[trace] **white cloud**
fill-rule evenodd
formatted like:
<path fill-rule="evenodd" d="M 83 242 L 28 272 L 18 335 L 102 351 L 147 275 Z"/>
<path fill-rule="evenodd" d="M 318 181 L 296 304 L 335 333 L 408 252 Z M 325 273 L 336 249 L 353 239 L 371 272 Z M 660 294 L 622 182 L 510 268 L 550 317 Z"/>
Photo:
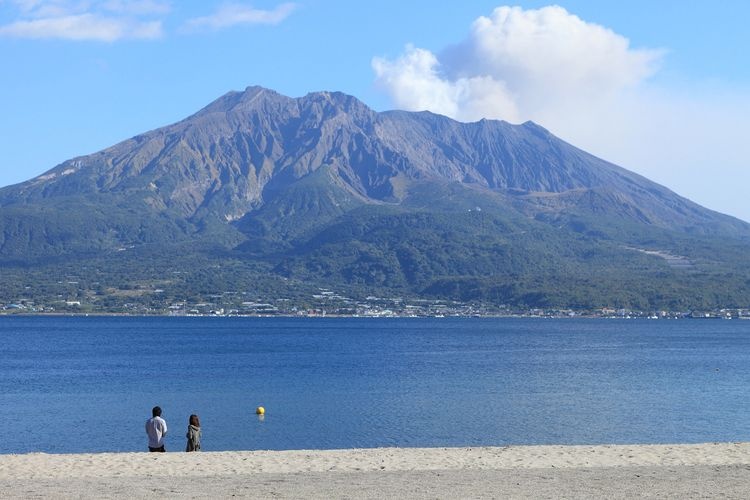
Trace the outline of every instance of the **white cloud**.
<path fill-rule="evenodd" d="M 653 73 L 661 55 L 660 51 L 631 49 L 627 39 L 598 25 L 585 22 L 560 7 L 553 6 L 535 10 L 524 10 L 519 7 L 499 7 L 488 17 L 481 17 L 473 23 L 467 40 L 444 51 L 439 57 L 424 49 L 407 46 L 406 53 L 394 62 L 379 58 L 372 59 L 379 84 L 389 92 L 398 106 L 408 109 L 425 109 L 425 104 L 433 99 L 426 94 L 438 95 L 441 106 L 438 111 L 461 120 L 474 120 L 482 118 L 497 118 L 515 121 L 528 119 L 561 100 L 583 102 L 605 98 L 623 89 L 637 84 Z"/>
<path fill-rule="evenodd" d="M 24 15 L 34 17 L 56 17 L 68 15 L 74 13 L 80 13 L 81 7 L 68 0 L 13 0 L 13 2 Z"/>
<path fill-rule="evenodd" d="M 426 50 L 408 46 L 405 54 L 393 62 L 380 58 L 374 58 L 372 64 L 378 78 L 378 83 L 388 90 L 397 105 L 409 110 L 428 110 L 459 119 L 471 120 L 486 117 L 496 118 L 501 117 L 512 121 L 517 120 L 519 115 L 517 107 L 504 82 L 485 75 L 462 77 L 452 80 L 443 78 L 440 73 L 440 63 L 434 54 Z"/>
<path fill-rule="evenodd" d="M 16 37 L 37 39 L 52 38 L 82 41 L 90 40 L 110 42 L 124 38 L 143 39 L 159 38 L 162 34 L 161 21 L 140 22 L 104 17 L 92 14 L 76 15 L 20 21 L 0 27 L 0 35 Z"/>
<path fill-rule="evenodd" d="M 387 91 L 396 107 L 409 110 L 430 110 L 467 122 L 489 117 L 517 123 L 531 119 L 573 144 L 652 179 L 701 204 L 750 221 L 750 210 L 744 188 L 750 181 L 750 143 L 742 137 L 750 127 L 750 89 L 727 89 L 718 84 L 683 83 L 666 85 L 651 81 L 667 54 L 664 50 L 634 49 L 624 37 L 604 27 L 584 21 L 559 6 L 527 11 L 517 7 L 499 7 L 488 17 L 479 17 L 471 26 L 466 40 L 437 52 L 410 46 L 397 59 L 372 58 L 377 85 Z"/>
<path fill-rule="evenodd" d="M 10 0 L 22 13 L 36 17 L 56 17 L 89 12 L 104 11 L 134 15 L 165 14 L 171 11 L 171 2 L 166 0 Z"/>
<path fill-rule="evenodd" d="M 296 4 L 292 3 L 284 3 L 271 10 L 256 9 L 248 5 L 232 3 L 223 5 L 213 14 L 208 16 L 191 19 L 187 21 L 186 26 L 193 29 L 202 29 L 206 28 L 216 30 L 239 25 L 248 25 L 267 24 L 274 25 L 278 24 L 288 17 L 296 8 Z"/>
<path fill-rule="evenodd" d="M 13 0 L 21 15 L 21 19 L 6 25 L 0 26 L 0 36 L 37 39 L 58 39 L 80 41 L 100 41 L 111 42 L 122 39 L 152 39 L 161 37 L 163 33 L 161 20 L 151 18 L 147 16 L 167 13 L 170 7 L 167 2 L 154 0 L 135 0 L 131 1 L 115 0 L 102 1 L 48 0 Z"/>
<path fill-rule="evenodd" d="M 108 0 L 103 4 L 103 8 L 111 12 L 122 13 L 133 15 L 166 14 L 171 11 L 171 4 L 165 1 L 149 0 Z"/>
<path fill-rule="evenodd" d="M 28 12 L 32 11 L 37 8 L 40 4 L 50 3 L 50 0 L 11 0 L 10 4 L 11 3 L 15 4 L 20 10 L 24 12 Z"/>

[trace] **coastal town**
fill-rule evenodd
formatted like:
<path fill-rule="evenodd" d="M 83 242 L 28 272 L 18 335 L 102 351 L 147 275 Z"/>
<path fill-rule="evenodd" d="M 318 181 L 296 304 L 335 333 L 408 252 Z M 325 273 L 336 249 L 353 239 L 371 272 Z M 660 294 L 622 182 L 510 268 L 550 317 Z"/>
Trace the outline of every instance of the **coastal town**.
<path fill-rule="evenodd" d="M 627 308 L 606 307 L 591 309 L 553 308 L 527 308 L 481 303 L 467 303 L 448 300 L 368 296 L 360 299 L 349 297 L 328 289 L 320 288 L 307 296 L 288 298 L 258 298 L 247 292 L 230 292 L 208 295 L 200 300 L 172 300 L 159 298 L 165 291 L 158 289 L 150 290 L 151 301 L 125 301 L 104 307 L 95 297 L 66 299 L 62 298 L 46 302 L 24 298 L 0 303 L 0 315 L 94 315 L 171 316 L 298 317 L 392 317 L 396 318 L 423 317 L 441 318 L 448 317 L 522 317 L 555 318 L 684 319 L 750 319 L 750 309 L 728 308 L 705 310 L 652 310 L 646 311 Z"/>

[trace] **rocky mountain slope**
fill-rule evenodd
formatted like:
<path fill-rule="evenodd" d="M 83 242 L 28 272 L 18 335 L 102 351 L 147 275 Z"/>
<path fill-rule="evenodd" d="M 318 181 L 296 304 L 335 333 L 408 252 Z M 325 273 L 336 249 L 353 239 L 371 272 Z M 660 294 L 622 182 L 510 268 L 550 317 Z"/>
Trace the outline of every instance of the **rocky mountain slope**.
<path fill-rule="evenodd" d="M 356 99 L 340 93 L 318 92 L 295 100 L 264 88 L 251 87 L 242 92 L 230 92 L 183 121 L 138 136 L 91 155 L 74 158 L 29 181 L 0 190 L 0 261 L 5 267 L 44 266 L 51 271 L 94 263 L 97 269 L 121 267 L 127 261 L 125 279 L 148 278 L 174 283 L 173 275 L 152 265 L 155 256 L 173 256 L 170 261 L 232 262 L 254 276 L 389 293 L 535 305 L 581 306 L 696 302 L 701 304 L 740 303 L 747 290 L 749 224 L 706 209 L 659 185 L 569 145 L 531 121 L 518 126 L 497 120 L 463 124 L 433 113 L 375 112 Z M 115 279 L 98 271 L 103 281 Z"/>

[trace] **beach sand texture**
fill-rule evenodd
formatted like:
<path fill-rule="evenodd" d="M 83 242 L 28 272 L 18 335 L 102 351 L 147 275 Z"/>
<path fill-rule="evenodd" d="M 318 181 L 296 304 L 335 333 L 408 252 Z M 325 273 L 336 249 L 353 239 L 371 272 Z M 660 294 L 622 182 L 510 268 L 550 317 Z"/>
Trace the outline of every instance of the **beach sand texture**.
<path fill-rule="evenodd" d="M 0 455 L 0 485 L 4 498 L 143 498 L 152 496 L 190 498 L 522 498 L 750 498 L 750 443 L 717 443 L 686 445 L 535 446 L 456 448 L 406 448 L 178 453 L 116 453 L 55 455 L 38 453 L 18 455 Z"/>

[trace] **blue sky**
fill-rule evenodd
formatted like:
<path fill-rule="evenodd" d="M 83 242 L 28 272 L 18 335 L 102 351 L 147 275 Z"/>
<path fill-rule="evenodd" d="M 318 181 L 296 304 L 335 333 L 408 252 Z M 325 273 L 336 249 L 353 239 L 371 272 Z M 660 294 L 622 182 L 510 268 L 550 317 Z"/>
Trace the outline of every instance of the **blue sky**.
<path fill-rule="evenodd" d="M 484 116 L 516 122 L 532 119 L 573 144 L 652 179 L 705 206 L 750 221 L 750 202 L 745 190 L 750 181 L 750 140 L 750 63 L 748 59 L 750 2 L 726 0 L 716 4 L 695 1 L 589 0 L 549 2 L 519 1 L 508 4 L 497 1 L 436 2 L 424 0 L 364 2 L 333 0 L 266 1 L 88 0 L 0 0 L 0 186 L 28 180 L 71 157 L 91 153 L 137 134 L 180 120 L 228 91 L 258 84 L 294 97 L 318 90 L 339 90 L 354 95 L 375 109 L 430 109 L 467 122 Z"/>

